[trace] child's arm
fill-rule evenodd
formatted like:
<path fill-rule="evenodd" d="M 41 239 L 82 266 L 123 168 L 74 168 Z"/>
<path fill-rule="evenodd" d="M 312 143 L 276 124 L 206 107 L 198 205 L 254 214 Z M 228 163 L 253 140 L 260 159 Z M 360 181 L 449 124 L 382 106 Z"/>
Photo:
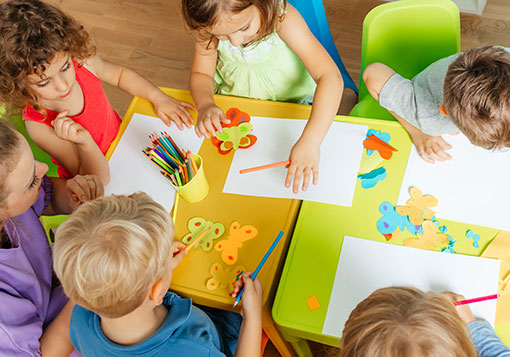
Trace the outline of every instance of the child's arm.
<path fill-rule="evenodd" d="M 40 341 L 41 357 L 52 356 L 59 357 L 57 356 L 67 357 L 73 352 L 74 348 L 70 340 L 69 331 L 71 316 L 74 304 L 70 300 L 68 302 L 56 318 L 44 330 Z"/>
<path fill-rule="evenodd" d="M 301 136 L 292 149 L 290 155 L 291 164 L 288 170 L 285 186 L 290 187 L 293 180 L 293 191 L 297 194 L 303 177 L 302 189 L 306 190 L 310 180 L 310 175 L 313 174 L 313 185 L 318 183 L 318 168 L 321 144 L 330 126 L 336 115 L 343 94 L 343 80 L 335 63 L 324 48 L 314 36 L 308 28 L 305 21 L 294 7 L 287 3 L 285 15 L 277 34 L 293 51 L 300 59 L 314 80 L 317 84 L 310 117 Z"/>
<path fill-rule="evenodd" d="M 214 76 L 218 54 L 216 48 L 207 48 L 207 44 L 199 40 L 195 40 L 195 50 L 192 64 L 190 78 L 190 90 L 194 101 L 198 111 L 197 122 L 195 126 L 195 131 L 199 137 L 204 136 L 209 139 L 209 134 L 214 136 L 217 131 L 222 132 L 221 121 L 226 124 L 230 123 L 221 109 L 215 105 L 213 96 L 214 92 Z"/>
<path fill-rule="evenodd" d="M 261 353 L 262 329 L 262 318 L 261 314 L 262 304 L 262 287 L 258 277 L 253 281 L 250 277 L 251 273 L 248 272 L 243 274 L 234 286 L 234 290 L 231 296 L 235 299 L 244 285 L 244 291 L 242 297 L 242 310 L 243 320 L 235 353 L 235 356 L 248 356 L 259 357 Z"/>
<path fill-rule="evenodd" d="M 71 179 L 51 178 L 53 186 L 53 193 L 50 203 L 43 213 L 44 215 L 69 214 L 82 203 L 104 195 L 104 188 L 102 183 L 97 176 L 80 176 L 78 175 Z"/>
<path fill-rule="evenodd" d="M 390 112 L 401 124 L 409 134 L 421 158 L 427 162 L 434 163 L 434 160 L 443 161 L 451 159 L 451 156 L 444 151 L 451 148 L 451 145 L 445 142 L 441 136 L 432 136 L 426 134 L 392 111 Z M 381 63 L 372 63 L 363 71 L 363 79 L 369 92 L 375 100 L 379 101 L 381 91 L 388 79 L 396 73 L 394 70 Z"/>
<path fill-rule="evenodd" d="M 110 175 L 108 162 L 88 131 L 70 118 L 66 117 L 68 111 L 60 112 L 52 123 L 53 128 L 41 123 L 33 121 L 26 121 L 26 128 L 29 135 L 37 146 L 46 152 L 56 160 L 70 173 L 74 176 L 79 174 L 84 175 L 97 175 L 105 185 L 110 181 Z"/>
<path fill-rule="evenodd" d="M 110 62 L 102 59 L 98 55 L 85 60 L 85 66 L 101 80 L 120 88 L 132 95 L 148 99 L 153 104 L 156 114 L 169 126 L 173 120 L 181 131 L 183 128 L 183 124 L 190 128 L 193 120 L 188 110 L 196 109 L 190 104 L 186 102 L 180 101 L 166 95 L 149 81 L 131 69 Z"/>

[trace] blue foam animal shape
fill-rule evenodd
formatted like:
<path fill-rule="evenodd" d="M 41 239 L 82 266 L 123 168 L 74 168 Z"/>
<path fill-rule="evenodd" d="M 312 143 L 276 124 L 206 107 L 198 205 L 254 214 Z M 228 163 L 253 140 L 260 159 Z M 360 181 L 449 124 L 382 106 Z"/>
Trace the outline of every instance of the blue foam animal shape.
<path fill-rule="evenodd" d="M 379 168 L 375 169 L 368 173 L 360 175 L 358 175 L 358 179 L 360 179 L 362 188 L 366 189 L 374 187 L 378 182 L 383 180 L 387 177 L 386 170 L 383 166 Z"/>
<path fill-rule="evenodd" d="M 403 216 L 397 213 L 394 206 L 388 201 L 383 201 L 379 207 L 379 212 L 384 215 L 377 221 L 377 227 L 378 231 L 384 235 L 393 233 L 397 228 L 401 231 L 404 231 L 405 227 L 406 229 L 415 236 L 417 232 L 423 234 L 423 231 L 421 225 L 413 225 L 409 220 L 407 216 Z"/>
<path fill-rule="evenodd" d="M 388 144 L 391 138 L 391 135 L 388 133 L 380 131 L 382 130 L 369 129 L 366 134 L 367 138 L 371 135 L 377 136 L 380 139 Z M 367 155 L 369 156 L 373 155 L 371 154 L 376 150 L 368 150 L 367 148 Z"/>
<path fill-rule="evenodd" d="M 475 248 L 479 248 L 479 246 L 478 242 L 480 238 L 480 235 L 476 234 L 475 234 L 471 229 L 466 232 L 466 236 L 468 239 L 471 238 L 473 239 L 473 245 Z"/>

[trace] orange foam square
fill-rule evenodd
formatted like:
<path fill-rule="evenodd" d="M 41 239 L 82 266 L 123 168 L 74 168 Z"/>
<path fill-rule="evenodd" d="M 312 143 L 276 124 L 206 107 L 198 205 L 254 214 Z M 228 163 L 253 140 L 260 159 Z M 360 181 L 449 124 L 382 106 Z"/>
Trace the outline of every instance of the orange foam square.
<path fill-rule="evenodd" d="M 314 295 L 306 299 L 305 300 L 307 304 L 310 311 L 316 310 L 316 309 L 320 308 L 320 304 L 316 296 Z"/>

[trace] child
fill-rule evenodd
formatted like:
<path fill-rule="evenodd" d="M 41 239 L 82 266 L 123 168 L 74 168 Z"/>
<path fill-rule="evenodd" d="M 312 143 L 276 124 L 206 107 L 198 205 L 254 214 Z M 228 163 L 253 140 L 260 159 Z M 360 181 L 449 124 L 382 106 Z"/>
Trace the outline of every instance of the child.
<path fill-rule="evenodd" d="M 488 149 L 510 147 L 510 56 L 507 49 L 496 47 L 481 47 L 447 57 L 437 61 L 410 80 L 404 78 L 382 63 L 374 63 L 367 66 L 363 74 L 363 79 L 371 95 L 399 121 L 408 132 L 421 158 L 432 164 L 435 160 L 444 161 L 452 158 L 446 151 L 452 147 L 440 135 L 461 131 L 473 144 Z"/>
<path fill-rule="evenodd" d="M 70 213 L 80 203 L 94 198 L 103 194 L 103 186 L 96 176 L 77 176 L 70 180 L 46 177 L 47 165 L 34 161 L 31 150 L 25 138 L 4 121 L 0 120 L 0 271 L 0 356 L 34 356 L 42 354 L 49 356 L 69 355 L 73 351 L 68 332 L 72 307 L 62 289 L 53 277 L 50 247 L 43 227 L 38 219 L 42 214 L 47 215 Z"/>
<path fill-rule="evenodd" d="M 311 174 L 315 185 L 318 181 L 318 168 L 321 144 L 336 114 L 343 92 L 343 80 L 333 60 L 313 35 L 296 9 L 284 0 L 182 0 L 183 15 L 189 27 L 198 32 L 190 80 L 191 93 L 198 109 L 197 123 L 195 129 L 198 135 L 207 137 L 221 131 L 221 124 L 230 122 L 214 102 L 213 93 L 269 100 L 287 101 L 313 105 L 310 118 L 301 136 L 290 152 L 290 164 L 285 182 L 286 187 L 290 187 L 293 180 L 293 192 L 297 193 L 303 178 L 302 190 L 307 190 Z"/>
<path fill-rule="evenodd" d="M 377 290 L 356 306 L 345 325 L 342 337 L 343 346 L 340 353 L 341 357 L 384 357 L 388 356 L 397 357 L 415 356 L 424 357 L 474 357 L 478 356 L 483 357 L 510 357 L 510 350 L 501 342 L 488 322 L 475 320 L 467 304 L 455 307 L 453 303 L 465 299 L 462 296 L 447 292 L 442 294 L 426 293 L 412 287 L 389 287 Z M 466 330 L 466 324 L 471 334 L 471 340 Z"/>
<path fill-rule="evenodd" d="M 0 3 L 0 79 L 0 102 L 7 103 L 11 110 L 23 110 L 23 116 L 29 135 L 37 145 L 50 154 L 59 167 L 59 177 L 71 177 L 77 174 L 97 174 L 105 184 L 109 182 L 109 167 L 104 155 L 119 131 L 120 118 L 110 105 L 101 85 L 101 81 L 117 86 L 133 95 L 143 97 L 151 101 L 158 116 L 169 126 L 172 119 L 181 130 L 183 123 L 190 128 L 192 118 L 186 109 L 194 109 L 189 103 L 181 102 L 167 96 L 148 81 L 131 70 L 104 60 L 95 55 L 95 48 L 91 46 L 88 33 L 73 19 L 55 7 L 38 0 L 10 0 Z"/>
<path fill-rule="evenodd" d="M 183 244 L 179 242 L 172 242 L 173 228 L 171 219 L 167 212 L 144 193 L 138 193 L 127 196 L 114 196 L 102 198 L 81 207 L 57 230 L 54 251 L 54 266 L 65 292 L 76 305 L 72 314 L 70 333 L 74 347 L 85 356 L 123 356 L 127 355 L 176 356 L 188 355 L 197 356 L 232 356 L 236 350 L 237 338 L 241 326 L 236 355 L 260 356 L 261 340 L 261 310 L 262 288 L 257 278 L 254 282 L 246 274 L 242 277 L 245 287 L 243 298 L 244 320 L 236 313 L 207 308 L 203 311 L 193 306 L 190 299 L 184 299 L 173 293 L 167 292 L 175 268 L 184 257 Z M 234 292 L 239 292 L 239 282 Z"/>

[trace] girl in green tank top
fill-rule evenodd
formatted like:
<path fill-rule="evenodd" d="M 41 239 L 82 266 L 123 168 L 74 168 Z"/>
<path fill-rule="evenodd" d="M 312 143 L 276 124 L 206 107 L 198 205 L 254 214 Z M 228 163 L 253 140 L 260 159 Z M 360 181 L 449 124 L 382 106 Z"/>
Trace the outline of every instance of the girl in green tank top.
<path fill-rule="evenodd" d="M 289 155 L 290 163 L 285 183 L 287 187 L 293 186 L 293 190 L 296 194 L 300 188 L 306 190 L 312 177 L 313 185 L 318 183 L 318 167 L 321 144 L 336 114 L 343 92 L 343 80 L 337 67 L 327 52 L 312 34 L 298 11 L 284 0 L 182 0 L 183 15 L 189 27 L 197 32 L 194 57 L 191 69 L 190 87 L 198 112 L 197 122 L 195 128 L 197 135 L 208 137 L 221 130 L 221 122 L 230 123 L 223 111 L 215 105 L 213 93 L 268 100 L 283 101 L 312 105 L 312 111 L 308 122 L 301 136 L 291 150 Z"/>

